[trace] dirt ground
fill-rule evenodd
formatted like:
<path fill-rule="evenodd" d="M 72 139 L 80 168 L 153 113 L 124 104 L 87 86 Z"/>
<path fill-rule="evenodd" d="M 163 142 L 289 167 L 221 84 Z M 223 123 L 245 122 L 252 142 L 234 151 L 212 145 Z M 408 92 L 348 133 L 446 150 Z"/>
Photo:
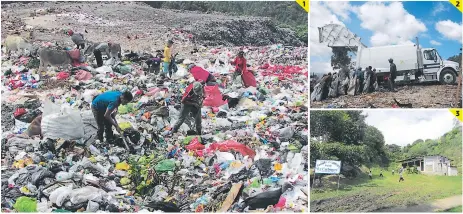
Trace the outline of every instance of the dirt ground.
<path fill-rule="evenodd" d="M 460 195 L 437 200 L 428 204 L 421 204 L 399 207 L 393 207 L 390 205 L 384 203 L 384 199 L 385 199 L 394 195 L 393 193 L 386 193 L 388 194 L 380 195 L 358 194 L 351 197 L 342 197 L 311 201 L 311 212 L 381 212 L 431 212 L 447 210 L 454 207 L 461 206 L 462 202 L 462 196 Z"/>
<path fill-rule="evenodd" d="M 88 31 L 85 35 L 87 40 L 97 42 L 111 41 L 122 44 L 123 50 L 130 50 L 138 52 L 144 51 L 151 52 L 162 49 L 168 39 L 180 42 L 174 48 L 179 52 L 191 52 L 194 46 L 189 42 L 193 40 L 197 44 L 212 46 L 240 46 L 249 45 L 260 46 L 280 43 L 297 46 L 302 45 L 296 38 L 293 33 L 282 29 L 271 27 L 270 19 L 252 17 L 236 16 L 214 13 L 209 14 L 187 11 L 181 11 L 162 9 L 155 9 L 144 3 L 126 1 L 124 2 L 35 2 L 27 4 L 21 4 L 17 3 L 2 5 L 2 38 L 16 31 L 32 30 L 34 34 L 34 40 L 49 41 L 55 41 L 60 44 L 72 45 L 71 39 L 65 33 L 68 28 L 76 32 Z"/>
<path fill-rule="evenodd" d="M 389 92 L 384 90 L 372 93 L 353 96 L 346 95 L 335 98 L 329 98 L 320 102 L 315 101 L 310 103 L 311 108 L 392 108 L 395 103 L 394 98 L 401 104 L 412 104 L 412 108 L 446 108 L 457 107 L 456 99 L 455 98 L 457 91 L 457 85 L 425 84 L 427 85 L 412 85 L 397 87 L 397 92 Z"/>

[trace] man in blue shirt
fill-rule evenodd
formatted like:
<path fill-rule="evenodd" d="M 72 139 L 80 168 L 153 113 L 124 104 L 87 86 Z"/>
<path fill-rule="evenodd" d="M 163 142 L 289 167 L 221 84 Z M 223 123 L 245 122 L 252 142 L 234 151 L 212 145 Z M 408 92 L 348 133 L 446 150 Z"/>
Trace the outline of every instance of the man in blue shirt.
<path fill-rule="evenodd" d="M 118 132 L 122 134 L 122 131 L 117 122 L 115 118 L 117 112 L 116 110 L 120 104 L 125 105 L 133 99 L 133 95 L 127 91 L 123 92 L 115 91 L 109 91 L 95 97 L 91 104 L 93 113 L 98 126 L 97 138 L 103 143 L 103 132 L 105 132 L 107 142 L 113 138 L 112 126 L 114 126 Z"/>

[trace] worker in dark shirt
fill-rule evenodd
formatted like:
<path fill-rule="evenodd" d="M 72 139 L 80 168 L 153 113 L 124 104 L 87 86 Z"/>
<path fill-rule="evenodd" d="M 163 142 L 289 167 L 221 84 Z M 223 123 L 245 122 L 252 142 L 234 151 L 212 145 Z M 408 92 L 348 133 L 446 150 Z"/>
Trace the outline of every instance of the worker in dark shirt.
<path fill-rule="evenodd" d="M 363 72 L 361 68 L 358 68 L 357 73 L 356 71 L 356 76 L 358 80 L 359 84 L 358 94 L 359 94 L 363 93 L 364 87 L 364 70 Z"/>
<path fill-rule="evenodd" d="M 195 119 L 195 123 L 197 135 L 201 135 L 201 128 L 202 130 L 201 123 L 201 109 L 204 97 L 204 93 L 203 86 L 200 82 L 194 82 L 187 87 L 185 93 L 184 93 L 181 101 L 182 103 L 179 119 L 178 119 L 173 128 L 168 134 L 169 135 L 176 133 L 185 120 L 187 116 L 191 113 Z"/>
<path fill-rule="evenodd" d="M 115 118 L 116 114 L 116 110 L 119 106 L 121 104 L 125 105 L 133 99 L 133 95 L 129 92 L 110 91 L 99 95 L 95 97 L 91 104 L 93 113 L 98 127 L 97 136 L 100 141 L 103 142 L 103 132 L 107 133 L 106 134 L 106 140 L 109 141 L 113 139 L 112 125 L 116 128 L 117 132 L 122 133 L 122 131 L 117 122 Z"/>
<path fill-rule="evenodd" d="M 84 49 L 85 47 L 85 42 L 84 35 L 81 33 L 75 33 L 71 30 L 69 30 L 68 33 L 69 36 L 71 36 L 71 40 L 73 41 L 76 46 L 77 44 L 77 49 Z"/>
<path fill-rule="evenodd" d="M 159 74 L 160 69 L 161 65 L 162 57 L 162 53 L 158 53 L 157 52 L 156 57 L 148 59 L 145 63 L 148 65 L 148 69 L 149 73 Z"/>
<path fill-rule="evenodd" d="M 393 63 L 393 59 L 391 58 L 389 59 L 390 67 L 390 75 L 388 83 L 389 82 L 390 91 L 395 92 L 396 92 L 394 88 L 395 81 L 397 73 L 397 69 L 395 64 Z"/>

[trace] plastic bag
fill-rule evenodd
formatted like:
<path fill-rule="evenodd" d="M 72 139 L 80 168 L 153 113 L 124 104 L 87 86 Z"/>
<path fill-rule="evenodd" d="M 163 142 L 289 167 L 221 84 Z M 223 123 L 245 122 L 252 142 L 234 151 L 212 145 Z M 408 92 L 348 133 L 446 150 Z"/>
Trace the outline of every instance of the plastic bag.
<path fill-rule="evenodd" d="M 237 151 L 241 153 L 244 156 L 248 156 L 253 159 L 256 154 L 255 151 L 243 144 L 237 142 L 233 140 L 228 140 L 223 142 L 218 143 L 214 143 L 209 146 L 208 150 L 210 151 L 212 150 L 213 151 L 218 150 L 222 152 L 227 152 L 231 150 Z"/>
<path fill-rule="evenodd" d="M 16 109 L 14 113 L 14 117 L 17 118 L 22 115 L 26 114 L 26 112 L 27 112 L 25 108 L 20 108 Z"/>
<path fill-rule="evenodd" d="M 23 196 L 17 199 L 15 205 L 14 203 L 14 208 L 19 212 L 37 212 L 37 202 L 35 199 Z"/>
<path fill-rule="evenodd" d="M 92 186 L 87 186 L 82 188 L 73 190 L 72 194 L 70 199 L 71 203 L 76 204 L 80 204 L 89 201 L 89 200 L 97 202 L 101 201 L 103 197 L 103 193 L 105 193 L 101 190 Z"/>
<path fill-rule="evenodd" d="M 62 186 L 64 187 L 60 187 L 50 193 L 49 200 L 53 203 L 54 203 L 58 205 L 59 202 L 59 206 L 61 206 L 64 199 L 68 197 L 71 194 L 72 190 L 72 186 Z M 58 198 L 60 199 L 58 203 Z"/>
<path fill-rule="evenodd" d="M 58 80 L 63 80 L 68 79 L 70 75 L 68 74 L 70 73 L 64 72 L 59 72 L 56 77 L 57 77 Z"/>
<path fill-rule="evenodd" d="M 79 70 L 74 77 L 77 80 L 84 81 L 92 79 L 92 75 L 91 73 L 84 70 Z"/>
<path fill-rule="evenodd" d="M 161 161 L 155 166 L 155 170 L 159 172 L 163 172 L 172 171 L 175 169 L 175 163 L 174 161 L 169 159 L 166 159 Z"/>
<path fill-rule="evenodd" d="M 200 150 L 205 149 L 205 146 L 200 143 L 197 137 L 195 137 L 187 147 L 186 145 L 186 149 L 191 150 Z"/>
<path fill-rule="evenodd" d="M 205 86 L 204 89 L 205 93 L 205 97 L 203 102 L 203 106 L 219 107 L 227 103 L 227 101 L 224 101 L 221 93 L 218 86 L 216 85 L 212 86 Z"/>
<path fill-rule="evenodd" d="M 235 160 L 235 159 L 234 155 L 228 152 L 224 152 L 216 151 L 215 155 L 216 153 L 218 163 L 222 163 L 224 162 L 231 161 Z"/>
<path fill-rule="evenodd" d="M 254 75 L 250 72 L 246 70 L 245 70 L 241 76 L 243 81 L 243 83 L 246 88 L 249 87 L 257 87 L 256 79 L 255 79 Z"/>
<path fill-rule="evenodd" d="M 122 66 L 118 66 L 118 69 L 119 73 L 123 74 L 124 75 L 132 72 L 132 66 L 128 65 L 124 65 Z"/>
<path fill-rule="evenodd" d="M 120 170 L 129 170 L 130 168 L 130 166 L 125 162 L 120 162 L 122 163 L 118 163 L 115 165 L 115 169 Z"/>
<path fill-rule="evenodd" d="M 60 113 L 51 114 L 49 115 L 43 116 L 41 124 L 42 126 L 42 133 L 44 138 L 57 139 L 59 138 L 67 140 L 72 140 L 77 139 L 84 138 L 85 134 L 83 129 L 84 125 L 79 111 L 73 110 L 69 107 L 62 109 Z"/>

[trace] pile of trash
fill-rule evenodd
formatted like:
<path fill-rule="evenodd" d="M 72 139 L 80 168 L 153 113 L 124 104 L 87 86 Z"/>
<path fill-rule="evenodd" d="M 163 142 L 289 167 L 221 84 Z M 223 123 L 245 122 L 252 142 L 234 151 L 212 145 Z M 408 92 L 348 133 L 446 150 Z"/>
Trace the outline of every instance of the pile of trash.
<path fill-rule="evenodd" d="M 2 64 L 2 188 L 1 203 L 2 211 L 33 212 L 95 212 L 99 211 L 120 212 L 141 212 L 152 211 L 175 212 L 239 212 L 257 209 L 272 211 L 307 212 L 308 172 L 308 124 L 307 93 L 308 89 L 307 48 L 288 48 L 281 45 L 260 47 L 230 48 L 214 48 L 194 54 L 203 60 L 189 59 L 189 53 L 178 60 L 178 70 L 169 79 L 163 80 L 148 71 L 145 61 L 151 54 L 128 52 L 123 54 L 121 61 L 106 60 L 104 66 L 95 69 L 91 62 L 82 62 L 69 69 L 50 67 L 45 71 L 38 72 L 37 58 L 22 56 L 3 57 Z M 181 96 L 191 80 L 183 61 L 192 61 L 215 76 L 218 85 L 205 87 L 206 97 L 201 111 L 202 117 L 203 135 L 199 136 L 188 126 L 194 121 L 186 121 L 179 130 L 180 134 L 168 138 L 166 134 L 178 118 Z M 135 98 L 131 103 L 119 106 L 117 120 L 123 131 L 111 144 L 95 141 L 97 126 L 89 105 L 95 96 L 110 90 L 131 91 Z M 240 80 L 231 78 L 234 67 L 229 63 L 240 49 L 245 51 L 249 70 L 256 75 L 257 87 L 245 88 Z"/>

